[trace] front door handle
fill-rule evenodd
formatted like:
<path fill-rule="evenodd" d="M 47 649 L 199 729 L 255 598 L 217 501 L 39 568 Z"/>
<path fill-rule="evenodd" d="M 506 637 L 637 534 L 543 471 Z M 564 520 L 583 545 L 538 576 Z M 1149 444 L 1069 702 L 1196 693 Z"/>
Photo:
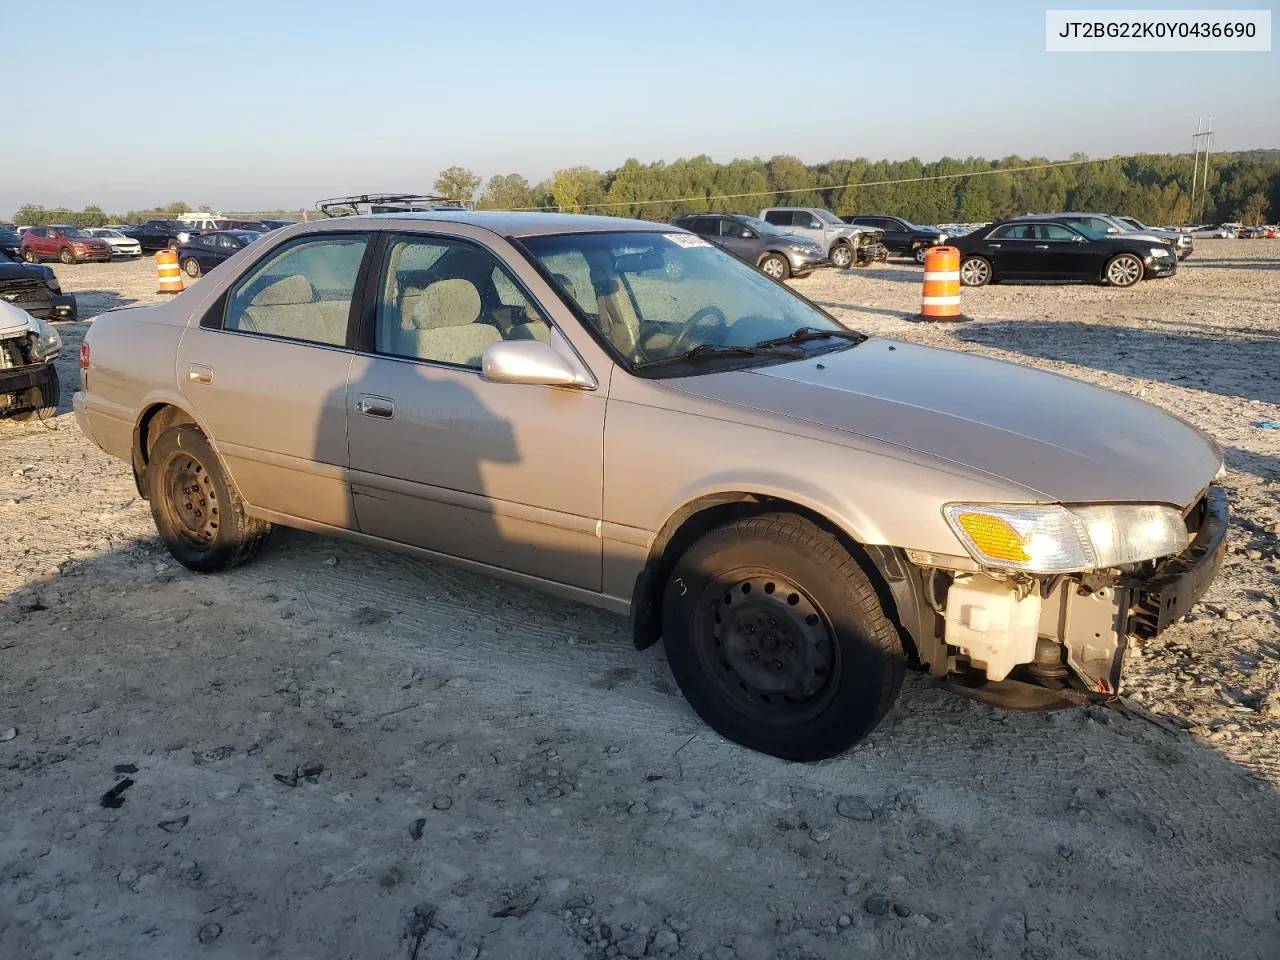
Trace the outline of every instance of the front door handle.
<path fill-rule="evenodd" d="M 394 415 L 394 403 L 392 399 L 379 396 L 362 394 L 358 396 L 355 407 L 360 414 L 381 419 L 392 419 Z"/>
<path fill-rule="evenodd" d="M 188 375 L 189 381 L 197 383 L 210 384 L 213 382 L 213 377 L 214 373 L 213 368 L 202 364 L 191 363 L 188 367 Z"/>
<path fill-rule="evenodd" d="M 997 243 L 990 243 L 989 248 L 993 249 L 997 249 L 1001 248 L 1001 244 Z"/>
<path fill-rule="evenodd" d="M 1034 248 L 1038 250 L 1048 250 L 1050 245 L 1045 244 L 1037 244 Z"/>

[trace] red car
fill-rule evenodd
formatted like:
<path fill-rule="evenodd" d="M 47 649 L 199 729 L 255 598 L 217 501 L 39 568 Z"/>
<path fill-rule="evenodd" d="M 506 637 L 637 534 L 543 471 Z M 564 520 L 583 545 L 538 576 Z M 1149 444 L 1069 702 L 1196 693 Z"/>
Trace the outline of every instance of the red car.
<path fill-rule="evenodd" d="M 33 227 L 22 234 L 20 242 L 21 257 L 28 263 L 36 263 L 42 260 L 57 259 L 66 264 L 85 261 L 96 261 L 110 262 L 112 258 L 111 247 L 106 241 L 92 236 L 74 226 L 62 225 L 51 225 L 44 227 Z"/>

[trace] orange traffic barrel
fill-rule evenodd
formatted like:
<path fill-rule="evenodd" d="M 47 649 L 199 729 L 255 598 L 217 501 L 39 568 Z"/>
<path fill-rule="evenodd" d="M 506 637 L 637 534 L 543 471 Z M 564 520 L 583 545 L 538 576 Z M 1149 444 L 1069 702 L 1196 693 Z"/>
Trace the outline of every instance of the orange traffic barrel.
<path fill-rule="evenodd" d="M 913 319 L 931 322 L 954 322 L 970 319 L 961 314 L 960 279 L 959 267 L 961 254 L 957 248 L 949 246 L 936 246 L 928 249 L 925 254 L 921 312 Z"/>
<path fill-rule="evenodd" d="M 172 250 L 160 250 L 155 257 L 159 280 L 158 293 L 167 294 L 174 294 L 182 292 L 184 288 L 180 273 L 177 252 Z"/>

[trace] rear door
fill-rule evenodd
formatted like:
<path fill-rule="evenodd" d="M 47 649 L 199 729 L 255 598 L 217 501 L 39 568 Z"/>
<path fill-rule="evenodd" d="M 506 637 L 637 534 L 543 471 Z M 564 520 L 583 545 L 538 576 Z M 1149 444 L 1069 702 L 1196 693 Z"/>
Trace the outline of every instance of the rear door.
<path fill-rule="evenodd" d="M 355 356 L 348 383 L 348 416 L 352 487 L 360 531 L 447 555 L 590 590 L 600 590 L 602 550 L 596 527 L 602 516 L 605 391 L 489 382 L 480 375 L 484 346 L 502 339 L 562 340 L 524 287 L 489 249 L 463 236 L 418 233 L 387 237 L 381 263 L 370 276 L 377 307 L 369 312 L 364 351 Z M 572 296 L 591 291 L 589 280 L 581 287 L 564 277 Z"/>
<path fill-rule="evenodd" d="M 176 371 L 180 388 L 207 430 L 244 498 L 255 507 L 287 517 L 344 529 L 355 526 L 349 484 L 346 428 L 347 378 L 353 354 L 350 348 L 354 292 L 358 289 L 370 237 L 361 231 L 299 236 L 268 251 L 230 286 L 198 325 L 189 327 L 179 346 Z"/>

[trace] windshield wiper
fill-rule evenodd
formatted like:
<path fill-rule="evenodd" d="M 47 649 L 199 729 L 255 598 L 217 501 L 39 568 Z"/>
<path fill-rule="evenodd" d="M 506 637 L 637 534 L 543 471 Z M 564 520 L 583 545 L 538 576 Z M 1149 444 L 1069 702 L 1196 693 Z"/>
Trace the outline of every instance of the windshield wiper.
<path fill-rule="evenodd" d="M 754 346 L 763 348 L 803 343 L 814 340 L 828 338 L 842 339 L 855 343 L 860 343 L 868 339 L 866 335 L 846 330 L 823 330 L 802 326 L 786 336 L 760 341 Z"/>
<path fill-rule="evenodd" d="M 703 344 L 676 355 L 637 362 L 633 365 L 633 369 L 647 369 L 684 362 L 689 362 L 723 356 L 761 356 L 773 358 L 800 359 L 805 355 L 798 351 L 781 351 L 775 348 L 782 345 L 766 342 L 754 345 L 725 345 Z"/>

